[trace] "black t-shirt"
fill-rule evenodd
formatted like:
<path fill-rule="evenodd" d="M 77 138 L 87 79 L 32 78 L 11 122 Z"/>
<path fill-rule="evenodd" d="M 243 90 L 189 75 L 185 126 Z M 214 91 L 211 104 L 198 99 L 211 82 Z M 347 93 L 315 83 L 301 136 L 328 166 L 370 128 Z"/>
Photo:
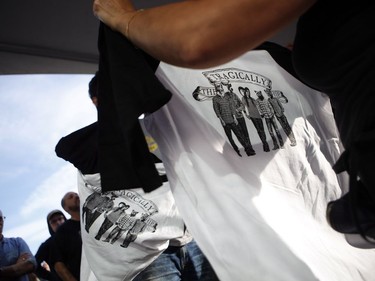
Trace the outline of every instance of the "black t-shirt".
<path fill-rule="evenodd" d="M 46 241 L 41 244 L 35 256 L 37 263 L 36 275 L 40 278 L 41 278 L 52 281 L 59 281 L 61 280 L 58 276 L 53 267 L 51 263 L 50 257 L 52 241 L 52 237 L 49 237 Z M 43 261 L 47 262 L 50 267 L 50 271 L 48 271 L 41 266 L 41 264 Z"/>
<path fill-rule="evenodd" d="M 63 262 L 78 281 L 80 278 L 80 266 L 81 262 L 82 242 L 81 235 L 80 222 L 69 219 L 63 224 L 59 227 L 56 233 L 53 237 L 53 246 L 51 250 L 51 259 L 53 265 L 57 262 Z"/>
<path fill-rule="evenodd" d="M 344 145 L 349 144 L 355 136 L 364 131 L 373 130 L 375 97 L 372 82 L 375 72 L 374 66 L 375 62 L 375 1 L 367 0 L 349 1 L 327 0 L 320 0 L 306 14 L 301 17 L 298 23 L 293 52 L 293 62 L 296 71 L 301 80 L 312 87 L 329 95 L 335 114 L 337 122 Z"/>
<path fill-rule="evenodd" d="M 60 139 L 55 149 L 57 156 L 71 163 L 79 170 L 84 174 L 94 174 L 99 172 L 98 159 L 98 126 L 97 122 L 92 124 L 78 130 Z"/>

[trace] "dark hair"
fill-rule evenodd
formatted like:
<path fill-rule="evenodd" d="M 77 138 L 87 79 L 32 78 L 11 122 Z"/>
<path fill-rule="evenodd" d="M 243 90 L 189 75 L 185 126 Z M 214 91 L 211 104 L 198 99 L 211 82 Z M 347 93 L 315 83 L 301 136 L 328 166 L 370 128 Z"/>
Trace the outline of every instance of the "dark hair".
<path fill-rule="evenodd" d="M 61 200 L 61 205 L 65 211 L 65 195 Z"/>
<path fill-rule="evenodd" d="M 47 218 L 48 221 L 52 219 L 51 218 L 55 216 L 56 215 L 63 215 L 64 217 L 64 214 L 62 213 L 63 212 L 57 209 L 55 209 L 48 213 Z"/>
<path fill-rule="evenodd" d="M 98 97 L 98 74 L 99 72 L 97 71 L 92 79 L 90 80 L 89 85 L 89 89 L 88 91 L 90 98 L 97 97 Z"/>

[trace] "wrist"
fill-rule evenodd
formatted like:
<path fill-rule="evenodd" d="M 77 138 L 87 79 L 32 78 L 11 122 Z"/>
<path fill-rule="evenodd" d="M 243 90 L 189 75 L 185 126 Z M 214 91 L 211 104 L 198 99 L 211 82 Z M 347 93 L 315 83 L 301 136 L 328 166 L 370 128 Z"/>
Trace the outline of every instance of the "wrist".
<path fill-rule="evenodd" d="M 130 26 L 131 24 L 138 15 L 144 11 L 144 9 L 138 9 L 140 10 L 136 10 L 130 13 L 129 18 L 127 22 L 126 23 L 125 30 L 125 34 L 124 34 L 128 39 L 130 36 Z"/>

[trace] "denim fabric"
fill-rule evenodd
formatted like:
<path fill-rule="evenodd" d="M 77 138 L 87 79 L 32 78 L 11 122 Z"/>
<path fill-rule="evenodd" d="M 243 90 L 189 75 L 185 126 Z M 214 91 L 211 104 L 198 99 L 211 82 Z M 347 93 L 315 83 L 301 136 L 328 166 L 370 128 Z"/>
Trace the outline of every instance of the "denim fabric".
<path fill-rule="evenodd" d="M 202 281 L 214 281 L 219 280 L 208 261 L 199 248 L 194 240 L 189 243 L 181 247 L 169 247 L 151 264 L 134 279 L 134 281 L 146 281 L 150 280 L 157 281 L 177 281 L 182 280 L 189 281 L 193 281 L 197 280 Z"/>

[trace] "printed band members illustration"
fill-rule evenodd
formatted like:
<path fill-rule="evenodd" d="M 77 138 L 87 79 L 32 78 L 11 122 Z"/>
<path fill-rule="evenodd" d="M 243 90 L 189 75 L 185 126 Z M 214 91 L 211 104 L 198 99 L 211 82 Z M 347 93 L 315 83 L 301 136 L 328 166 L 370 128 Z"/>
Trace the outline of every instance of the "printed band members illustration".
<path fill-rule="evenodd" d="M 105 218 L 96 236 L 95 237 L 96 240 L 100 240 L 100 239 L 105 232 L 115 224 L 121 215 L 125 213 L 125 212 L 130 206 L 124 203 L 125 202 L 119 202 L 118 207 L 112 208 L 114 209 L 104 214 Z"/>
<path fill-rule="evenodd" d="M 250 91 L 248 87 L 242 88 L 244 87 L 239 87 L 238 89 L 240 94 L 242 95 L 242 103 L 245 107 L 246 110 L 244 111 L 247 118 L 251 120 L 253 124 L 256 129 L 260 139 L 263 145 L 263 149 L 265 152 L 269 152 L 270 150 L 269 146 L 267 142 L 266 137 L 263 121 L 255 103 L 255 99 L 251 97 L 251 95 Z"/>
<path fill-rule="evenodd" d="M 134 217 L 139 213 L 136 211 L 132 210 L 132 211 L 130 215 L 125 212 L 122 214 L 120 216 L 116 222 L 115 225 L 116 225 L 114 229 L 108 234 L 107 238 L 102 241 L 106 242 L 110 242 L 112 244 L 120 238 L 124 233 L 126 231 L 132 228 L 136 222 L 137 219 Z"/>
<path fill-rule="evenodd" d="M 226 135 L 233 148 L 240 157 L 243 157 L 240 153 L 239 149 L 232 137 L 232 130 L 241 144 L 245 148 L 245 152 L 250 156 L 256 154 L 252 148 L 250 143 L 246 141 L 241 129 L 238 123 L 236 116 L 236 110 L 235 105 L 231 96 L 224 91 L 223 85 L 221 81 L 213 81 L 216 92 L 216 95 L 212 98 L 213 104 L 213 108 L 216 115 L 219 119 L 224 129 Z"/>
<path fill-rule="evenodd" d="M 112 197 L 104 196 L 101 193 L 95 192 L 88 197 L 87 198 L 82 208 L 82 219 L 83 219 L 85 215 L 85 229 L 89 234 L 89 230 L 92 225 L 97 218 L 103 213 L 103 209 L 112 208 L 115 197 L 113 195 Z"/>
<path fill-rule="evenodd" d="M 270 103 L 263 96 L 261 91 L 255 91 L 256 94 L 258 98 L 254 101 L 262 118 L 265 118 L 266 124 L 270 135 L 273 141 L 274 146 L 273 149 L 274 150 L 281 148 L 283 148 L 284 143 L 278 128 L 274 115 L 275 115 L 272 107 Z M 276 138 L 274 132 L 276 133 L 279 143 L 279 145 Z"/>
<path fill-rule="evenodd" d="M 245 149 L 245 153 L 246 152 L 248 156 L 256 154 L 252 147 L 251 142 L 246 123 L 245 119 L 243 114 L 245 110 L 245 107 L 238 96 L 233 92 L 233 88 L 230 82 L 222 79 L 222 84 L 226 86 L 227 86 L 228 92 L 226 92 L 231 98 L 235 106 L 236 113 L 235 114 L 236 118 L 238 122 L 238 126 L 240 127 L 245 142 L 247 146 L 247 149 Z"/>
<path fill-rule="evenodd" d="M 293 132 L 287 119 L 287 118 L 284 113 L 284 108 L 282 104 L 282 102 L 287 104 L 288 100 L 281 91 L 271 91 L 271 89 L 266 89 L 263 91 L 269 96 L 268 101 L 271 105 L 274 111 L 275 115 L 277 119 L 291 143 L 291 147 L 296 145 L 296 140 Z"/>
<path fill-rule="evenodd" d="M 131 242 L 135 241 L 138 235 L 146 230 L 147 226 L 147 223 L 145 222 L 149 215 L 149 214 L 146 213 L 142 215 L 140 219 L 137 219 L 135 223 L 131 229 L 128 232 L 123 242 L 120 246 L 124 248 L 127 248 Z"/>

